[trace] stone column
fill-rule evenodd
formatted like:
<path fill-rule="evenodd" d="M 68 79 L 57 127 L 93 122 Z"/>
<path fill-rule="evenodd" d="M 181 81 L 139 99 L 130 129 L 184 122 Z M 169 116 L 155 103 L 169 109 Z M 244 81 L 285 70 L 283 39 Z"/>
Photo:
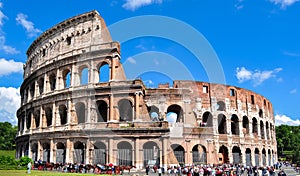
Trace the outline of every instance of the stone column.
<path fill-rule="evenodd" d="M 38 158 L 37 156 L 38 160 L 41 159 L 42 161 L 43 155 L 43 151 L 41 143 L 41 141 L 37 141 L 38 147 L 37 151 L 38 153 L 37 152 Z"/>
<path fill-rule="evenodd" d="M 44 83 L 43 88 L 43 93 L 44 95 L 47 91 L 48 85 L 48 78 L 47 74 L 44 74 L 44 81 L 43 85 Z"/>
<path fill-rule="evenodd" d="M 39 128 L 42 128 L 43 126 L 43 113 L 44 115 L 43 110 L 42 104 L 40 107 L 40 114 L 39 118 L 40 120 L 39 121 L 40 125 L 39 123 Z"/>
<path fill-rule="evenodd" d="M 53 139 L 51 139 L 50 142 L 50 162 L 55 162 L 54 157 L 54 153 L 55 149 Z"/>
<path fill-rule="evenodd" d="M 28 142 L 28 157 L 32 159 L 32 154 L 30 142 Z M 29 141 L 30 141 L 30 140 L 29 139 Z"/>
<path fill-rule="evenodd" d="M 138 119 L 139 113 L 139 107 L 140 95 L 140 91 L 136 91 L 138 92 L 135 92 L 135 119 L 133 119 L 133 121 L 137 119 Z"/>
<path fill-rule="evenodd" d="M 108 81 L 115 80 L 115 58 L 114 56 L 111 60 L 110 71 L 110 80 Z"/>
<path fill-rule="evenodd" d="M 213 142 L 215 141 L 212 139 L 208 139 L 206 140 L 207 142 L 207 164 L 213 164 L 215 163 L 214 159 L 216 155 L 216 152 L 218 155 L 217 151 L 214 150 L 214 147 L 215 149 Z"/>
<path fill-rule="evenodd" d="M 72 144 L 70 140 L 71 139 L 67 139 L 66 144 L 66 154 L 65 158 L 66 156 L 66 161 L 64 162 L 68 163 L 72 163 L 73 161 L 72 152 L 71 154 L 72 150 Z"/>
<path fill-rule="evenodd" d="M 114 99 L 113 95 L 110 95 L 109 98 L 109 121 L 116 120 L 116 116 L 114 119 Z"/>
<path fill-rule="evenodd" d="M 251 152 L 251 165 L 253 166 L 257 165 L 255 163 L 255 148 L 253 149 L 252 147 Z"/>
<path fill-rule="evenodd" d="M 57 111 L 56 113 L 57 109 L 54 101 L 52 104 L 52 120 L 51 125 L 52 123 L 52 127 L 53 129 L 56 125 L 55 123 L 56 121 L 56 117 Z"/>
<path fill-rule="evenodd" d="M 90 144 L 90 140 L 88 139 L 87 139 L 85 147 L 85 163 L 83 164 L 91 164 L 90 159 L 90 155 L 89 154 L 91 146 Z"/>
<path fill-rule="evenodd" d="M 114 152 L 113 147 L 114 149 L 113 143 L 113 139 L 109 138 L 108 141 L 108 156 L 109 154 L 108 159 L 108 163 L 115 163 L 116 164 L 115 158 L 116 158 L 114 155 L 113 150 Z"/>
<path fill-rule="evenodd" d="M 57 69 L 56 72 L 56 83 L 55 88 L 56 90 L 60 90 L 61 88 L 60 84 L 61 82 L 61 77 L 59 69 Z"/>
<path fill-rule="evenodd" d="M 163 163 L 162 161 L 162 166 L 166 168 L 168 165 L 168 143 L 167 138 L 163 137 L 162 138 L 162 159 Z"/>
<path fill-rule="evenodd" d="M 72 104 L 70 99 L 68 97 L 67 102 L 67 124 L 70 125 L 70 124 L 72 121 L 71 122 L 72 114 Z"/>
<path fill-rule="evenodd" d="M 135 147 L 134 145 L 134 147 L 135 151 L 134 149 L 135 153 L 135 159 L 134 157 L 135 162 L 134 164 L 137 168 L 138 169 L 142 169 L 142 164 L 143 166 L 142 162 L 142 158 L 140 156 L 140 139 L 138 138 L 136 138 L 134 142 Z"/>

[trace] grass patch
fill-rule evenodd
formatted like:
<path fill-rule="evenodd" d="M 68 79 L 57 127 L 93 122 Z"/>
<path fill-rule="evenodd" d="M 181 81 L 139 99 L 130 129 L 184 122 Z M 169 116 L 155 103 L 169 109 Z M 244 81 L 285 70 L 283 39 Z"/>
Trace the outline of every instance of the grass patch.
<path fill-rule="evenodd" d="M 15 155 L 16 151 L 14 150 L 0 150 L 0 156 L 8 156 L 14 158 L 15 158 Z"/>
<path fill-rule="evenodd" d="M 81 175 L 88 176 L 95 176 L 95 174 L 88 174 L 72 173 L 67 173 L 52 171 L 45 171 L 31 170 L 31 174 L 27 174 L 27 171 L 25 170 L 0 170 L 0 175 L 7 176 L 18 176 L 25 175 L 42 176 L 64 176 L 73 175 L 77 176 Z M 101 176 L 109 176 L 107 175 L 102 175 L 101 173 Z"/>

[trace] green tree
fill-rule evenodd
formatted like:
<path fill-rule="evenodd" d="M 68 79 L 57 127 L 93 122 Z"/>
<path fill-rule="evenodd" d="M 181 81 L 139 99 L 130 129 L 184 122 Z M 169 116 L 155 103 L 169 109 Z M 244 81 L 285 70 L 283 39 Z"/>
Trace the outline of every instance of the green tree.
<path fill-rule="evenodd" d="M 11 123 L 7 122 L 0 122 L 0 150 L 14 150 L 15 148 L 15 138 L 17 131 L 17 126 L 13 126 Z"/>

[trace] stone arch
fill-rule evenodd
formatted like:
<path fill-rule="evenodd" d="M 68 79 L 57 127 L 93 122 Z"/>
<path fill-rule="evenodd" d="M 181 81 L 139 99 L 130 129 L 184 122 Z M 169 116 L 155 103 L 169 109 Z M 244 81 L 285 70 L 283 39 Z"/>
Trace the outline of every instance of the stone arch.
<path fill-rule="evenodd" d="M 103 100 L 99 100 L 95 103 L 97 104 L 98 115 L 97 122 L 107 122 L 108 118 L 107 119 L 108 111 L 108 107 L 107 103 Z"/>
<path fill-rule="evenodd" d="M 242 163 L 242 155 L 240 147 L 236 146 L 235 145 L 232 149 L 233 163 L 233 164 L 237 164 Z"/>
<path fill-rule="evenodd" d="M 256 118 L 254 116 L 252 119 L 252 132 L 255 136 L 258 135 L 258 123 Z"/>
<path fill-rule="evenodd" d="M 158 166 L 160 165 L 160 149 L 158 145 L 156 145 L 158 144 L 152 141 L 147 141 L 149 142 L 144 143 L 143 147 L 143 151 L 144 161 L 143 163 L 145 168 L 147 164 L 148 165 L 149 161 L 152 164 L 154 164 Z"/>
<path fill-rule="evenodd" d="M 79 68 L 80 86 L 81 85 L 85 85 L 89 83 L 89 71 L 88 66 L 84 65 Z"/>
<path fill-rule="evenodd" d="M 203 145 L 199 144 L 195 145 L 192 149 L 192 153 L 193 161 L 194 164 L 206 164 L 207 162 L 207 154 L 206 149 Z"/>
<path fill-rule="evenodd" d="M 121 99 L 118 103 L 118 104 L 120 119 L 118 120 L 123 121 L 132 121 L 133 119 L 133 106 L 131 101 L 127 99 Z"/>
<path fill-rule="evenodd" d="M 110 72 L 111 74 L 110 65 L 106 62 L 101 62 L 103 63 L 99 64 L 98 70 L 99 78 L 99 82 L 108 82 L 110 79 Z"/>
<path fill-rule="evenodd" d="M 213 115 L 209 112 L 208 111 L 204 113 L 202 118 L 202 122 L 201 126 L 209 127 L 213 127 Z"/>
<path fill-rule="evenodd" d="M 270 123 L 266 122 L 266 138 L 269 139 L 270 139 L 269 128 L 269 124 Z"/>
<path fill-rule="evenodd" d="M 228 148 L 226 146 L 222 145 L 219 149 L 218 157 L 219 163 L 220 164 L 224 164 L 229 162 L 229 155 Z"/>
<path fill-rule="evenodd" d="M 227 127 L 226 116 L 223 114 L 219 114 L 218 117 L 218 133 L 221 134 L 227 134 Z"/>
<path fill-rule="evenodd" d="M 83 123 L 85 123 L 85 104 L 83 102 L 79 102 L 75 104 L 76 113 L 77 117 L 77 120 L 78 124 Z"/>
<path fill-rule="evenodd" d="M 260 153 L 258 148 L 255 148 L 255 166 L 260 166 Z"/>
<path fill-rule="evenodd" d="M 264 147 L 262 150 L 262 165 L 265 166 L 267 165 L 266 159 L 267 159 L 266 155 L 266 151 Z"/>
<path fill-rule="evenodd" d="M 251 150 L 250 148 L 246 148 L 245 154 L 246 158 L 246 165 L 248 166 L 252 166 Z"/>
<path fill-rule="evenodd" d="M 160 117 L 159 108 L 153 105 L 149 107 L 147 107 L 147 108 L 149 115 L 152 121 L 159 121 Z"/>
<path fill-rule="evenodd" d="M 177 144 L 172 144 L 171 147 L 175 156 L 177 160 L 178 164 L 184 164 L 185 162 L 185 150 L 181 145 Z"/>
<path fill-rule="evenodd" d="M 32 83 L 30 86 L 30 94 L 32 100 L 34 98 L 35 90 L 35 83 Z"/>
<path fill-rule="evenodd" d="M 218 101 L 217 104 L 217 111 L 225 111 L 226 107 L 224 101 Z"/>
<path fill-rule="evenodd" d="M 167 109 L 167 113 L 171 113 L 172 112 L 177 114 L 177 118 L 176 122 L 184 122 L 183 114 L 183 110 L 182 107 L 176 104 L 172 104 L 174 105 L 170 105 Z"/>
<path fill-rule="evenodd" d="M 243 125 L 243 131 L 244 135 L 249 134 L 249 120 L 247 116 L 243 116 L 242 127 Z"/>
<path fill-rule="evenodd" d="M 84 164 L 85 162 L 84 163 L 85 159 L 85 144 L 79 141 L 78 141 L 74 143 L 74 147 L 73 160 L 74 163 L 79 163 Z"/>
<path fill-rule="evenodd" d="M 64 144 L 65 143 L 60 142 L 56 144 L 56 163 L 65 163 L 66 159 L 66 148 Z"/>
<path fill-rule="evenodd" d="M 50 162 L 50 144 L 48 142 L 44 142 L 46 143 L 43 143 L 42 148 L 43 146 L 43 161 Z"/>
<path fill-rule="evenodd" d="M 33 143 L 31 147 L 31 151 L 32 155 L 31 159 L 34 161 L 37 161 L 38 159 L 38 144 L 37 143 Z"/>
<path fill-rule="evenodd" d="M 53 73 L 51 73 L 49 77 L 50 90 L 53 91 L 56 89 L 56 75 Z"/>
<path fill-rule="evenodd" d="M 103 165 L 107 163 L 106 160 L 106 145 L 102 142 L 97 141 L 94 145 L 94 164 L 101 164 Z"/>
<path fill-rule="evenodd" d="M 29 129 L 31 128 L 32 115 L 32 111 L 31 110 L 27 113 L 26 122 L 26 128 Z"/>
<path fill-rule="evenodd" d="M 34 118 L 36 127 L 37 129 L 40 125 L 40 110 L 36 110 L 34 114 Z"/>
<path fill-rule="evenodd" d="M 262 120 L 260 122 L 260 127 L 261 139 L 265 139 L 265 137 L 264 124 Z"/>
<path fill-rule="evenodd" d="M 59 112 L 60 120 L 60 124 L 63 125 L 67 124 L 67 112 L 68 114 L 66 105 L 62 104 L 60 105 L 59 106 Z"/>
<path fill-rule="evenodd" d="M 132 164 L 132 145 L 128 142 L 124 141 L 117 143 L 117 165 L 122 165 L 131 166 Z"/>
<path fill-rule="evenodd" d="M 234 135 L 239 135 L 239 119 L 237 115 L 235 114 L 234 113 L 231 117 L 231 133 Z"/>
<path fill-rule="evenodd" d="M 45 110 L 46 119 L 47 127 L 48 127 L 52 125 L 52 121 L 53 115 L 52 117 L 53 112 L 52 114 L 52 108 L 48 107 L 46 107 Z"/>
<path fill-rule="evenodd" d="M 41 95 L 44 91 L 44 78 L 42 77 L 38 80 L 39 94 Z"/>
<path fill-rule="evenodd" d="M 71 71 L 69 69 L 65 69 L 62 73 L 63 80 L 63 84 L 64 88 L 69 88 L 71 85 Z"/>

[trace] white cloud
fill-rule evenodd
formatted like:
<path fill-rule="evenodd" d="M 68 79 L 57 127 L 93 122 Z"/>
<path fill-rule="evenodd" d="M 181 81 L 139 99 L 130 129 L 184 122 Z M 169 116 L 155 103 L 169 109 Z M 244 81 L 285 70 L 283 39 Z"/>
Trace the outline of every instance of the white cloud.
<path fill-rule="evenodd" d="M 136 60 L 134 58 L 130 57 L 126 60 L 129 62 L 133 64 L 136 64 Z"/>
<path fill-rule="evenodd" d="M 300 0 L 270 0 L 270 2 L 274 3 L 276 5 L 280 5 L 282 9 L 284 9 L 288 6 L 292 5 L 297 2 L 300 1 Z"/>
<path fill-rule="evenodd" d="M 16 62 L 13 60 L 7 60 L 3 58 L 1 58 L 0 61 L 0 76 L 8 75 L 12 73 L 22 73 L 23 71 L 23 63 L 21 62 Z"/>
<path fill-rule="evenodd" d="M 297 89 L 292 89 L 290 92 L 290 94 L 294 94 L 297 93 Z"/>
<path fill-rule="evenodd" d="M 153 87 L 154 87 L 154 82 L 151 80 L 146 80 L 144 81 L 143 81 L 145 85 L 145 86 L 149 88 L 150 86 L 150 88 Z"/>
<path fill-rule="evenodd" d="M 19 91 L 21 90 L 19 88 L 7 87 L 9 88 L 4 87 L 0 87 L 0 120 L 3 121 L 7 121 L 13 124 L 16 124 L 17 121 L 16 114 L 17 109 L 20 107 L 20 102 L 21 100 Z"/>
<path fill-rule="evenodd" d="M 299 126 L 300 124 L 300 120 L 296 119 L 298 120 L 294 120 L 289 117 L 285 115 L 282 115 L 279 114 L 275 115 L 275 125 L 278 126 L 283 125 L 281 124 L 292 126 Z"/>
<path fill-rule="evenodd" d="M 34 24 L 30 21 L 27 20 L 27 15 L 21 13 L 19 14 L 18 14 L 16 18 L 17 24 L 19 24 L 23 26 L 26 30 L 27 33 L 29 37 L 33 37 L 38 36 L 36 35 L 42 32 L 40 29 L 34 28 Z"/>
<path fill-rule="evenodd" d="M 273 70 L 264 70 L 266 71 L 254 70 L 255 71 L 248 70 L 244 67 L 238 68 L 240 67 L 236 68 L 236 76 L 240 84 L 246 81 L 252 81 L 254 84 L 254 86 L 260 85 L 261 84 L 268 79 L 276 77 L 276 73 L 280 72 L 283 69 L 281 68 L 277 68 Z"/>
<path fill-rule="evenodd" d="M 244 0 L 238 0 L 236 4 L 234 5 L 237 10 L 240 10 L 244 8 L 244 5 L 242 4 Z"/>
<path fill-rule="evenodd" d="M 126 0 L 125 4 L 122 5 L 122 7 L 128 10 L 130 10 L 134 11 L 139 8 L 143 6 L 145 6 L 150 5 L 155 3 L 159 4 L 162 3 L 163 0 Z"/>

